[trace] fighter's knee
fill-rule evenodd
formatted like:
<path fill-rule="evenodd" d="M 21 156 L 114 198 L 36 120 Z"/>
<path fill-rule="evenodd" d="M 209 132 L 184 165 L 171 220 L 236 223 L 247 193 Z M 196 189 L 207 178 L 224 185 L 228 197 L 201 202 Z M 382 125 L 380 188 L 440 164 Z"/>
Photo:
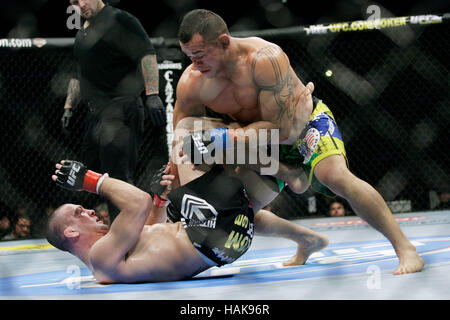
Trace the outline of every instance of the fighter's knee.
<path fill-rule="evenodd" d="M 288 185 L 292 192 L 296 193 L 297 194 L 302 194 L 308 190 L 309 186 L 310 186 L 308 181 L 301 181 L 300 179 L 297 181 L 292 182 L 294 183 L 288 183 Z"/>
<path fill-rule="evenodd" d="M 177 124 L 173 134 L 173 145 L 178 144 L 182 142 L 184 137 L 187 136 L 192 133 L 192 132 L 194 128 L 194 118 L 190 117 L 188 117 L 180 120 Z"/>
<path fill-rule="evenodd" d="M 340 166 L 335 166 L 331 167 L 318 167 L 315 171 L 315 175 L 320 182 L 326 186 L 331 189 L 341 189 L 345 184 L 351 174 L 348 168 Z"/>
<path fill-rule="evenodd" d="M 308 178 L 306 174 L 303 169 L 291 168 L 285 164 L 281 164 L 280 169 L 276 177 L 286 182 L 289 187 L 294 193 L 298 194 L 302 194 L 307 191 L 310 185 Z"/>
<path fill-rule="evenodd" d="M 194 118 L 192 117 L 186 117 L 182 119 L 178 121 L 178 122 L 175 129 L 184 129 L 189 130 L 193 128 Z"/>

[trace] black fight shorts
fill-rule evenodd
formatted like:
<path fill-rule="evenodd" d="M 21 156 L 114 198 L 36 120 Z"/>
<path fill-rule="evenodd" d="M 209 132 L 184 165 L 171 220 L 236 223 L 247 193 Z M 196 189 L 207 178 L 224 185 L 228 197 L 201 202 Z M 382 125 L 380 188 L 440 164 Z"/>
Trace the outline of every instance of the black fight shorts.
<path fill-rule="evenodd" d="M 175 189 L 169 194 L 170 204 L 167 211 L 169 218 L 172 222 L 181 221 L 192 243 L 206 263 L 212 266 L 220 266 L 231 263 L 244 254 L 249 248 L 253 239 L 254 219 L 254 214 L 242 183 L 238 178 L 229 175 L 222 167 L 217 165 L 202 176 L 179 188 Z"/>

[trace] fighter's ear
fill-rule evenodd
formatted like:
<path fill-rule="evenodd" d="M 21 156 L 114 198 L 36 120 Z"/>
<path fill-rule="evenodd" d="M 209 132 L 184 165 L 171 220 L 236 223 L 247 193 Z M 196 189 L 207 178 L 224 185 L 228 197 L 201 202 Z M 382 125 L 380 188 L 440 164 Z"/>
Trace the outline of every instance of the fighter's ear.
<path fill-rule="evenodd" d="M 69 226 L 64 229 L 64 235 L 65 237 L 70 239 L 71 238 L 75 238 L 79 236 L 79 231 L 73 227 Z"/>
<path fill-rule="evenodd" d="M 218 41 L 220 45 L 221 45 L 223 49 L 227 49 L 228 48 L 230 44 L 230 40 L 231 40 L 229 35 L 227 34 L 221 34 L 220 36 L 219 34 Z"/>

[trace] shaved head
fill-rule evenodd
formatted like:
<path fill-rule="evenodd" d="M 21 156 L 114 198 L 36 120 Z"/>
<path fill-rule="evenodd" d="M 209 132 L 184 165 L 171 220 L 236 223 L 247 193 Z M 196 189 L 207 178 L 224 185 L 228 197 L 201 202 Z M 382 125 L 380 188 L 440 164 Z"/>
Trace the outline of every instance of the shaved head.
<path fill-rule="evenodd" d="M 66 251 L 70 250 L 67 247 L 66 239 L 64 235 L 64 230 L 69 224 L 69 220 L 64 213 L 66 210 L 70 209 L 68 204 L 64 204 L 57 208 L 49 217 L 47 222 L 46 237 L 49 243 L 60 250 Z"/>
<path fill-rule="evenodd" d="M 47 226 L 46 237 L 50 244 L 63 251 L 70 251 L 73 241 L 81 237 L 88 238 L 93 234 L 98 235 L 103 235 L 107 233 L 110 228 L 100 220 L 96 215 L 94 210 L 82 208 L 84 206 L 73 204 L 64 204 L 56 209 L 50 216 L 47 222 Z M 69 232 L 70 236 L 66 232 L 67 230 Z M 73 238 L 71 241 L 68 237 Z"/>

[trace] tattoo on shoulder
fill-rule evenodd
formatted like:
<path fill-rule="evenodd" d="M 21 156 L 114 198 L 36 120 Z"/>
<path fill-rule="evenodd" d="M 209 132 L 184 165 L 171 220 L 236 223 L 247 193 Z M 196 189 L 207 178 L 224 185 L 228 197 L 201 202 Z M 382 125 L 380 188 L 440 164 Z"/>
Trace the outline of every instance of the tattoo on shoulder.
<path fill-rule="evenodd" d="M 280 123 L 283 118 L 293 119 L 296 102 L 296 99 L 294 93 L 295 84 L 289 63 L 283 64 L 280 60 L 280 49 L 273 45 L 269 45 L 260 49 L 255 56 L 252 62 L 251 71 L 253 81 L 258 90 L 258 99 L 260 99 L 262 91 L 268 91 L 273 93 L 273 97 L 279 109 L 277 119 Z M 256 69 L 258 68 L 257 63 L 263 61 L 263 60 L 271 63 L 264 63 L 264 68 L 270 68 L 270 69 L 274 76 L 274 81 L 269 84 L 261 84 L 256 77 L 257 72 L 261 73 L 261 71 Z M 265 70 L 266 73 L 269 70 Z"/>

